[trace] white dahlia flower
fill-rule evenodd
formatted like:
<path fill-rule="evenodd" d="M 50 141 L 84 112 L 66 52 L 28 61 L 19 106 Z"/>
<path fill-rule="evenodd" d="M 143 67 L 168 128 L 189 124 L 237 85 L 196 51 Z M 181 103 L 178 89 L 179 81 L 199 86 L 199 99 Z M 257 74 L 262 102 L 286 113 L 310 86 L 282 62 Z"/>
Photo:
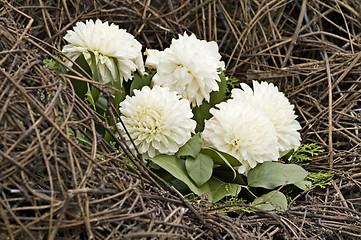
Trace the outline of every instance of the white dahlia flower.
<path fill-rule="evenodd" d="M 219 75 L 219 68 L 223 69 L 225 64 L 220 60 L 221 56 L 218 51 L 218 47 L 217 43 L 213 41 L 209 42 L 197 39 L 194 34 L 188 36 L 185 32 L 184 35 L 179 35 L 179 39 L 173 39 L 170 47 L 162 51 L 152 51 L 147 50 L 148 57 L 145 64 L 151 68 L 156 68 L 157 72 L 153 78 L 153 84 L 167 87 L 177 92 L 190 101 L 193 107 L 201 105 L 203 100 L 209 101 L 211 92 L 219 89 L 217 81 L 221 81 Z"/>
<path fill-rule="evenodd" d="M 156 69 L 158 64 L 159 64 L 160 55 L 161 51 L 154 49 L 146 49 L 145 53 L 143 54 L 147 56 L 147 58 L 145 64 L 145 66 L 149 69 Z"/>
<path fill-rule="evenodd" d="M 300 146 L 301 137 L 298 131 L 302 128 L 296 119 L 297 117 L 295 114 L 294 107 L 279 89 L 271 83 L 253 81 L 253 91 L 247 84 L 241 83 L 242 90 L 240 89 L 232 89 L 232 97 L 238 100 L 249 102 L 253 107 L 261 109 L 270 119 L 276 129 L 281 156 L 292 149 L 296 149 Z"/>
<path fill-rule="evenodd" d="M 127 96 L 125 100 L 120 103 L 120 111 L 122 115 L 121 119 L 138 149 L 140 153 L 147 157 L 153 157 L 158 154 L 173 154 L 191 138 L 191 133 L 193 133 L 197 123 L 192 119 L 193 115 L 188 99 L 182 99 L 175 91 L 171 91 L 167 88 L 156 86 L 151 89 L 146 85 L 140 90 L 135 90 L 133 97 Z M 118 122 L 118 127 L 124 132 L 122 125 Z M 132 148 L 132 143 L 128 145 Z"/>
<path fill-rule="evenodd" d="M 213 116 L 211 119 L 205 121 L 205 127 L 202 136 L 206 144 L 219 150 L 227 153 L 238 159 L 243 164 L 238 170 L 240 173 L 247 174 L 250 169 L 255 167 L 258 163 L 262 163 L 268 161 L 277 161 L 279 156 L 276 130 L 267 115 L 259 109 L 254 107 L 246 102 L 242 102 L 231 99 L 215 106 L 210 111 Z"/>
<path fill-rule="evenodd" d="M 140 74 L 144 74 L 145 70 L 141 52 L 142 46 L 134 37 L 123 29 L 119 29 L 117 25 L 106 22 L 103 23 L 99 20 L 86 20 L 86 23 L 78 22 L 73 29 L 68 31 L 64 38 L 68 43 L 62 50 L 68 57 L 74 61 L 81 55 L 83 55 L 88 64 L 91 66 L 91 56 L 89 52 L 90 51 L 94 53 L 100 77 L 100 81 L 106 83 L 112 83 L 118 79 L 120 82 L 127 81 L 133 77 L 133 73 L 137 70 Z M 72 63 L 67 62 L 71 67 Z"/>

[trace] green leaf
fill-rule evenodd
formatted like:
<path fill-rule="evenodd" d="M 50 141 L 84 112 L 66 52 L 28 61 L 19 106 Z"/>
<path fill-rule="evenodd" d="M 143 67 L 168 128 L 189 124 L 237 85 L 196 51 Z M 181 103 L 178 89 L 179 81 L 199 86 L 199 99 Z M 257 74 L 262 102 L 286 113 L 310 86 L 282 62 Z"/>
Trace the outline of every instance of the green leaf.
<path fill-rule="evenodd" d="M 194 194 L 186 184 L 182 181 L 178 179 L 175 178 L 168 182 L 173 186 L 183 195 L 191 194 L 195 195 Z M 172 174 L 171 176 L 173 177 Z"/>
<path fill-rule="evenodd" d="M 107 131 L 105 131 L 104 139 L 109 143 L 114 142 L 114 139 L 111 134 Z"/>
<path fill-rule="evenodd" d="M 310 181 L 304 180 L 302 180 L 296 183 L 294 183 L 294 185 L 302 190 L 307 190 L 311 188 L 312 186 L 312 182 Z"/>
<path fill-rule="evenodd" d="M 292 150 L 290 150 L 283 152 L 280 153 L 280 157 L 283 162 L 288 162 L 290 159 L 292 155 L 295 151 L 293 148 Z"/>
<path fill-rule="evenodd" d="M 122 86 L 122 81 L 121 77 L 119 73 L 119 64 L 118 60 L 114 57 L 110 58 L 113 63 L 115 66 L 116 71 L 115 72 L 116 74 L 115 79 L 113 76 L 113 81 L 111 83 L 113 86 L 118 85 Z"/>
<path fill-rule="evenodd" d="M 66 128 L 68 129 L 67 133 L 68 131 L 68 136 L 75 136 L 75 134 L 72 128 L 68 127 L 70 128 Z"/>
<path fill-rule="evenodd" d="M 100 94 L 99 90 L 89 84 L 87 84 L 88 88 L 88 90 L 86 94 L 85 95 L 87 100 L 91 105 L 94 109 L 96 109 L 95 104 L 98 99 L 100 95 Z M 98 69 L 96 62 L 95 55 L 92 51 L 88 51 L 91 56 L 91 64 L 90 68 L 92 73 L 93 80 L 97 82 L 99 82 L 100 79 Z"/>
<path fill-rule="evenodd" d="M 80 69 L 76 66 L 74 64 L 73 69 L 76 71 L 84 75 L 85 75 L 84 72 L 85 72 L 91 76 L 92 74 L 90 67 L 83 54 L 81 54 L 75 61 L 79 66 L 82 69 Z"/>
<path fill-rule="evenodd" d="M 107 101 L 103 96 L 100 96 L 96 102 L 95 105 L 97 108 L 97 112 L 100 114 L 104 113 L 107 109 L 108 102 Z"/>
<path fill-rule="evenodd" d="M 222 81 L 217 82 L 219 89 L 220 90 L 211 92 L 210 97 L 210 102 L 209 102 L 212 107 L 221 102 L 225 100 L 226 98 L 227 87 L 225 75 L 224 76 L 223 70 L 220 74 L 219 72 L 219 76 L 221 80 Z"/>
<path fill-rule="evenodd" d="M 207 195 L 210 201 L 216 202 L 220 200 L 226 196 L 235 196 L 240 192 L 241 188 L 238 184 L 226 183 L 214 177 L 213 177 L 203 185 L 202 184 L 201 191 Z"/>
<path fill-rule="evenodd" d="M 44 65 L 50 70 L 61 73 L 67 73 L 65 72 L 67 71 L 63 72 L 65 71 L 62 71 L 66 69 L 62 68 L 62 67 L 58 61 L 54 61 L 53 59 L 44 59 L 43 62 Z"/>
<path fill-rule="evenodd" d="M 97 82 L 99 82 L 100 78 L 100 77 L 97 64 L 96 61 L 95 55 L 92 51 L 88 51 L 91 57 L 91 64 L 90 68 L 92 73 L 93 80 Z"/>
<path fill-rule="evenodd" d="M 215 163 L 222 166 L 227 166 L 231 168 L 243 165 L 237 159 L 229 154 L 218 150 L 213 148 L 205 147 L 201 149 L 201 153 L 207 154 L 209 156 L 213 159 L 214 163 Z"/>
<path fill-rule="evenodd" d="M 150 160 L 152 161 L 167 171 L 171 174 L 176 178 L 184 182 L 195 194 L 200 195 L 203 193 L 199 187 L 198 189 L 198 187 L 189 176 L 186 169 L 185 165 L 185 161 L 175 156 L 169 155 L 165 155 L 161 154 L 154 157 Z"/>
<path fill-rule="evenodd" d="M 225 182 L 230 183 L 236 183 L 242 185 L 247 185 L 245 179 L 244 179 L 245 177 L 236 171 L 232 168 L 227 167 L 223 166 L 221 166 L 213 168 L 213 171 L 212 176 L 213 176 Z"/>
<path fill-rule="evenodd" d="M 81 131 L 77 130 L 76 131 L 76 138 L 85 144 L 85 145 L 92 146 L 92 142 L 89 141 L 85 135 L 84 137 L 84 135 Z"/>
<path fill-rule="evenodd" d="M 282 193 L 278 191 L 272 191 L 259 197 L 254 200 L 254 201 L 250 204 L 255 206 L 264 210 L 270 211 L 275 210 L 279 211 L 283 211 L 287 210 L 287 201 L 286 196 Z"/>
<path fill-rule="evenodd" d="M 219 75 L 221 80 L 222 81 L 216 83 L 218 84 L 220 90 L 211 92 L 210 97 L 210 101 L 208 102 L 204 101 L 201 105 L 194 108 L 193 107 L 193 111 L 194 117 L 193 118 L 197 123 L 196 130 L 194 131 L 199 132 L 203 131 L 205 125 L 204 121 L 210 119 L 213 115 L 208 111 L 217 104 L 223 101 L 228 97 L 226 97 L 227 87 L 225 75 L 222 71 Z"/>
<path fill-rule="evenodd" d="M 121 91 L 115 92 L 113 92 L 114 96 L 115 97 L 111 99 L 111 101 L 117 111 L 119 111 L 119 104 L 125 99 L 127 95 L 126 93 L 125 84 L 121 84 L 121 83 L 119 80 L 118 82 L 114 82 L 114 87 L 115 87 Z"/>
<path fill-rule="evenodd" d="M 100 96 L 100 91 L 96 88 L 88 83 L 87 82 L 87 86 L 88 90 L 85 95 L 87 101 L 90 103 L 94 110 L 96 110 L 96 104 Z"/>
<path fill-rule="evenodd" d="M 200 153 L 196 158 L 190 157 L 189 157 L 185 160 L 185 164 L 186 168 L 188 174 L 192 179 L 199 187 L 201 186 L 210 179 L 212 175 L 213 165 L 213 159 L 208 156 L 204 154 Z"/>
<path fill-rule="evenodd" d="M 136 89 L 140 89 L 144 86 L 150 86 L 151 84 L 151 80 L 155 73 L 155 71 L 152 71 L 147 74 L 143 76 L 141 76 L 137 73 L 134 73 L 134 77 L 132 82 L 130 86 L 130 96 L 134 96 L 134 90 Z"/>
<path fill-rule="evenodd" d="M 192 192 L 199 196 L 199 195 L 206 194 L 209 200 L 214 202 L 218 201 L 224 197 L 230 195 L 234 196 L 239 193 L 241 187 L 237 184 L 224 183 L 224 182 L 216 178 L 212 177 L 205 183 L 200 187 L 197 186 L 187 173 L 185 165 L 185 161 L 181 159 L 171 155 L 158 155 L 150 159 L 155 163 L 167 171 L 171 174 L 176 178 L 180 180 L 186 184 Z"/>
<path fill-rule="evenodd" d="M 192 110 L 194 115 L 193 118 L 197 123 L 197 125 L 195 129 L 195 132 L 199 132 L 203 131 L 205 124 L 205 122 L 203 121 L 210 119 L 212 116 L 213 115 L 209 112 L 211 108 L 211 105 L 207 102 L 203 102 L 202 105 L 196 107 Z"/>
<path fill-rule="evenodd" d="M 225 166 L 231 169 L 233 174 L 233 178 L 234 180 L 237 176 L 237 172 L 234 169 L 234 167 L 241 166 L 241 164 L 237 159 L 230 155 L 221 151 L 211 148 L 202 148 L 201 151 L 201 153 L 205 154 L 212 158 L 213 162 L 216 164 L 221 166 Z"/>
<path fill-rule="evenodd" d="M 98 89 L 93 86 L 90 87 L 91 93 L 91 94 L 95 102 L 97 101 L 100 95 L 100 91 Z"/>
<path fill-rule="evenodd" d="M 83 100 L 86 98 L 86 94 L 88 90 L 88 83 L 84 81 L 73 79 L 71 79 L 71 82 L 77 95 Z M 79 65 L 81 69 L 74 65 L 73 68 L 76 72 L 83 73 L 81 74 L 85 75 L 84 72 L 85 72 L 90 75 L 91 75 L 91 71 L 89 66 L 83 55 L 81 54 L 76 60 L 75 62 Z"/>
<path fill-rule="evenodd" d="M 186 157 L 190 156 L 194 158 L 196 158 L 201 150 L 202 144 L 202 140 L 200 134 L 196 134 L 190 139 L 180 148 L 176 154 L 177 157 Z"/>
<path fill-rule="evenodd" d="M 297 165 L 293 164 L 283 164 L 276 162 L 266 162 L 256 166 L 256 167 L 250 170 L 247 177 L 248 181 L 248 185 L 252 187 L 262 187 L 268 189 L 273 189 L 279 186 L 286 184 L 293 184 L 305 179 L 308 174 L 308 172 L 301 167 Z"/>
<path fill-rule="evenodd" d="M 92 94 L 91 91 L 91 87 L 93 87 L 89 85 L 91 84 L 87 84 L 87 88 L 88 90 L 85 95 L 87 101 L 90 103 L 94 110 L 96 110 L 95 104 L 96 100 L 94 99 Z"/>
<path fill-rule="evenodd" d="M 231 91 L 235 88 L 239 88 L 240 80 L 234 77 L 230 76 L 230 78 L 229 76 L 226 82 L 227 87 L 226 91 L 226 95 L 227 97 L 231 95 Z"/>

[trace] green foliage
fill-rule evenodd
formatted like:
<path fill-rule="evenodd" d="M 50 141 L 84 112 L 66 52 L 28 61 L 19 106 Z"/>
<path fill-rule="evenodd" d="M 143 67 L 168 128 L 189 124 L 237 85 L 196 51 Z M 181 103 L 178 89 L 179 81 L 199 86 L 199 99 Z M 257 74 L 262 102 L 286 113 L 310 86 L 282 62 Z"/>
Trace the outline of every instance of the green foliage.
<path fill-rule="evenodd" d="M 307 180 L 303 180 L 301 181 L 300 181 L 296 183 L 294 183 L 294 185 L 302 190 L 307 190 L 311 188 L 312 186 L 312 182 Z"/>
<path fill-rule="evenodd" d="M 284 164 L 277 162 L 264 162 L 266 163 L 259 164 L 254 168 L 250 170 L 247 177 L 248 181 L 248 185 L 252 187 L 262 187 L 268 189 L 273 189 L 282 185 L 296 183 L 300 181 L 305 179 L 308 173 L 308 172 L 301 167 L 297 165 L 293 164 Z"/>
<path fill-rule="evenodd" d="M 205 147 L 201 149 L 201 152 L 210 156 L 211 156 L 215 163 L 222 166 L 234 167 L 241 166 L 241 163 L 234 157 L 229 154 L 226 153 L 212 148 Z"/>
<path fill-rule="evenodd" d="M 202 184 L 201 190 L 208 196 L 210 201 L 216 202 L 227 196 L 236 196 L 240 192 L 241 188 L 238 184 L 226 183 L 214 177 L 212 177 L 212 178 L 203 185 Z"/>
<path fill-rule="evenodd" d="M 237 177 L 237 173 L 234 168 L 241 165 L 239 161 L 232 156 L 223 152 L 217 150 L 212 148 L 202 148 L 200 152 L 207 155 L 213 160 L 214 164 L 221 166 L 226 167 L 232 171 L 231 174 L 226 176 L 232 176 L 232 180 L 235 180 Z M 240 183 L 243 184 L 243 182 Z"/>
<path fill-rule="evenodd" d="M 186 195 L 185 193 L 184 198 L 191 203 L 195 203 L 198 199 L 198 196 L 192 192 L 187 194 Z"/>
<path fill-rule="evenodd" d="M 59 63 L 60 62 L 55 61 L 52 59 L 45 59 L 44 58 L 43 63 L 49 70 L 61 73 L 63 72 L 63 68 L 62 67 Z"/>
<path fill-rule="evenodd" d="M 97 101 L 100 95 L 100 93 L 98 89 L 88 83 L 87 84 L 87 91 L 85 95 L 85 99 L 91 106 L 94 110 L 96 110 L 96 106 L 95 104 Z M 92 77 L 94 81 L 99 82 L 100 78 L 100 77 L 97 64 L 96 61 L 95 54 L 91 51 L 89 51 L 89 53 L 91 57 L 91 63 L 90 68 L 92 73 Z"/>
<path fill-rule="evenodd" d="M 46 102 L 46 92 L 42 89 L 38 88 L 40 89 L 37 89 L 36 94 L 38 100 L 40 100 L 44 105 Z"/>
<path fill-rule="evenodd" d="M 277 162 L 267 162 L 258 165 L 249 171 L 247 179 L 249 184 L 236 169 L 241 165 L 239 161 L 229 154 L 207 147 L 202 148 L 202 140 L 199 133 L 193 136 L 175 155 L 158 155 L 151 159 L 155 164 L 175 178 L 169 182 L 183 193 L 187 193 L 186 188 L 198 196 L 206 196 L 208 200 L 216 202 L 228 196 L 236 196 L 242 188 L 248 189 L 243 196 L 254 200 L 252 204 L 266 210 L 273 210 L 282 211 L 287 208 L 287 201 L 286 197 L 282 192 L 271 191 L 280 186 L 293 184 L 304 190 L 309 182 L 303 180 L 307 177 L 308 172 L 298 165 L 292 164 L 284 164 Z M 270 191 L 258 198 L 253 191 L 257 188 L 269 189 Z M 163 175 L 163 178 L 169 178 Z"/>
<path fill-rule="evenodd" d="M 246 177 L 242 175 L 232 167 L 232 168 L 224 166 L 216 166 L 213 170 L 213 176 L 225 182 L 241 184 L 239 185 L 243 186 L 247 186 L 245 178 L 247 178 Z"/>
<path fill-rule="evenodd" d="M 306 180 L 310 181 L 314 187 L 326 188 L 326 186 L 328 186 L 332 185 L 333 181 L 334 174 L 331 172 L 319 172 L 315 173 L 309 173 L 307 177 L 306 176 Z"/>
<path fill-rule="evenodd" d="M 71 128 L 68 128 L 68 135 L 71 136 L 75 137 L 78 140 L 85 145 L 90 146 L 92 146 L 92 144 L 91 140 L 87 139 L 89 138 L 87 137 L 79 130 L 78 129 L 74 132 L 75 131 Z"/>
<path fill-rule="evenodd" d="M 208 102 L 203 102 L 202 105 L 195 107 L 192 109 L 194 115 L 193 118 L 197 123 L 197 125 L 195 129 L 196 132 L 200 132 L 203 131 L 205 124 L 205 122 L 204 121 L 209 119 L 213 116 L 212 115 L 209 111 L 212 107 Z"/>
<path fill-rule="evenodd" d="M 212 174 L 213 164 L 213 160 L 208 155 L 201 153 L 200 152 L 196 158 L 192 157 L 188 157 L 185 161 L 185 165 L 187 170 L 187 172 L 192 179 L 197 185 L 199 187 L 203 185 L 205 183 L 211 178 Z"/>
<path fill-rule="evenodd" d="M 231 94 L 231 90 L 235 88 L 239 87 L 240 83 L 240 82 L 237 78 L 233 77 L 229 77 L 227 81 L 226 82 L 227 86 L 226 91 L 226 96 L 230 96 Z"/>
<path fill-rule="evenodd" d="M 83 54 L 82 54 L 74 61 L 77 63 L 80 68 L 79 68 L 75 65 L 74 64 L 73 69 L 77 72 L 78 72 L 83 75 L 85 75 L 85 73 L 91 76 L 92 76 L 92 71 L 90 67 Z"/>
<path fill-rule="evenodd" d="M 94 81 L 98 82 L 100 81 L 100 77 L 98 68 L 96 60 L 95 55 L 92 51 L 88 51 L 89 55 L 90 53 L 91 59 L 91 63 L 90 68 L 92 73 L 92 77 Z"/>
<path fill-rule="evenodd" d="M 274 190 L 255 199 L 251 204 L 255 206 L 264 210 L 270 211 L 275 210 L 279 211 L 283 211 L 287 210 L 287 206 L 288 204 L 286 196 L 282 193 L 278 191 Z"/>
<path fill-rule="evenodd" d="M 86 94 L 90 88 L 87 82 L 82 81 L 74 79 L 71 79 L 71 82 L 77 95 L 82 99 L 85 100 L 86 96 Z M 73 69 L 74 71 L 82 74 L 85 75 L 85 73 L 91 76 L 91 70 L 88 64 L 83 55 L 80 55 L 75 61 L 80 68 L 79 68 L 75 65 L 74 64 Z M 69 74 L 76 74 L 73 72 L 69 72 Z"/>
<path fill-rule="evenodd" d="M 132 82 L 130 86 L 130 91 L 129 95 L 131 96 L 134 96 L 134 90 L 139 89 L 140 89 L 145 86 L 150 86 L 151 84 L 151 80 L 155 73 L 155 71 L 151 71 L 149 72 L 143 76 L 140 76 L 139 73 L 134 73 L 134 77 Z"/>
<path fill-rule="evenodd" d="M 301 144 L 301 145 L 295 152 L 289 162 L 290 163 L 296 164 L 301 166 L 306 165 L 313 160 L 312 159 L 311 157 L 316 156 L 325 151 L 324 150 L 321 145 L 319 145 L 315 143 L 310 143 L 308 144 Z"/>
<path fill-rule="evenodd" d="M 219 75 L 221 81 L 217 82 L 219 89 L 218 91 L 214 91 L 210 93 L 210 100 L 209 102 L 212 107 L 219 103 L 220 103 L 226 99 L 226 95 L 227 87 L 226 78 L 223 72 L 220 72 Z"/>
<path fill-rule="evenodd" d="M 241 164 L 230 155 L 211 148 L 202 148 L 200 134 L 195 134 L 174 156 L 166 155 L 159 155 L 152 158 L 152 162 L 156 164 L 176 178 L 176 182 L 173 181 L 181 192 L 185 192 L 183 187 L 177 181 L 181 181 L 195 194 L 199 196 L 205 195 L 211 201 L 216 202 L 227 196 L 236 196 L 240 191 L 242 187 L 248 190 L 249 194 L 244 194 L 254 200 L 252 204 L 265 210 L 272 210 L 283 211 L 287 209 L 287 200 L 285 195 L 281 192 L 271 191 L 259 197 L 254 194 L 252 189 L 257 188 L 262 188 L 272 190 L 282 185 L 287 185 L 294 184 L 305 188 L 307 181 L 302 182 L 306 177 L 308 172 L 298 165 L 292 164 L 284 164 L 277 162 L 268 162 L 258 165 L 249 171 L 247 179 L 248 185 L 243 177 L 234 169 Z"/>
<path fill-rule="evenodd" d="M 228 197 L 216 203 L 212 206 L 213 209 L 217 209 L 214 211 L 217 213 L 225 214 L 229 212 L 239 213 L 243 212 L 248 213 L 254 213 L 254 211 L 252 208 L 241 206 L 247 203 L 246 202 L 244 199 L 238 197 L 230 196 L 232 197 Z"/>
<path fill-rule="evenodd" d="M 85 94 L 85 101 L 88 102 L 93 109 L 96 110 L 95 101 L 96 103 L 97 98 L 95 99 L 93 96 L 92 92 L 93 92 L 92 90 L 94 87 L 87 83 L 86 85 L 87 87 L 87 92 Z M 95 97 L 99 97 L 99 95 L 95 96 Z"/>
<path fill-rule="evenodd" d="M 166 155 L 162 154 L 154 157 L 150 160 L 159 166 L 167 171 L 176 178 L 180 180 L 186 184 L 192 191 L 193 192 L 198 195 L 202 194 L 202 193 L 194 182 L 189 176 L 186 169 L 184 160 L 172 155 Z"/>
<path fill-rule="evenodd" d="M 221 103 L 221 102 L 226 100 L 227 96 L 226 97 L 227 87 L 226 78 L 223 72 L 219 74 L 221 81 L 217 83 L 219 87 L 219 89 L 220 90 L 211 92 L 210 96 L 210 100 L 209 103 L 205 101 L 200 106 L 193 108 L 193 112 L 194 116 L 193 118 L 197 123 L 196 129 L 195 130 L 196 132 L 200 132 L 204 129 L 204 125 L 205 125 L 204 121 L 210 119 L 212 116 L 209 110 L 217 104 Z"/>
<path fill-rule="evenodd" d="M 213 163 L 212 159 L 208 156 L 204 154 L 200 153 L 202 145 L 202 140 L 200 134 L 196 134 L 181 147 L 176 154 L 176 157 L 180 158 L 185 159 L 185 164 L 187 173 L 191 178 L 197 185 L 199 187 L 206 183 L 210 179 L 212 175 Z"/>
<path fill-rule="evenodd" d="M 115 91 L 113 92 L 114 98 L 111 99 L 111 102 L 117 111 L 119 108 L 119 104 L 126 98 L 127 94 L 126 87 L 125 89 L 125 84 L 123 84 L 119 81 L 113 83 L 114 87 L 120 91 Z"/>
<path fill-rule="evenodd" d="M 185 165 L 185 161 L 173 155 L 157 155 L 150 160 L 167 171 L 176 178 L 180 180 L 187 185 L 192 192 L 199 196 L 205 194 L 206 194 L 209 200 L 216 202 L 226 196 L 234 196 L 238 194 L 240 187 L 238 184 L 226 183 L 216 178 L 212 177 L 202 185 L 198 186 L 192 178 L 190 177 Z"/>
<path fill-rule="evenodd" d="M 80 140 L 83 144 L 84 142 L 84 145 L 92 146 L 92 142 L 89 140 L 88 139 L 80 130 L 76 130 L 76 136 L 78 140 Z"/>
<path fill-rule="evenodd" d="M 200 133 L 196 134 L 181 147 L 176 154 L 176 156 L 180 158 L 182 157 L 186 157 L 190 156 L 194 158 L 196 158 L 201 150 L 202 146 L 202 141 Z"/>

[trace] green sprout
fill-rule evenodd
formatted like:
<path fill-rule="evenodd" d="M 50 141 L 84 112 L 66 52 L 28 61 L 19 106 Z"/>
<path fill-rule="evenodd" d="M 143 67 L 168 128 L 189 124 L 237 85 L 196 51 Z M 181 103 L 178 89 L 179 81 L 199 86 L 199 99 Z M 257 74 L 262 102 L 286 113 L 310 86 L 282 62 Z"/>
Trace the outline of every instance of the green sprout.
<path fill-rule="evenodd" d="M 231 90 L 240 86 L 240 82 L 237 78 L 233 77 L 228 77 L 228 80 L 226 82 L 227 87 L 226 90 L 226 96 L 230 96 L 231 94 Z"/>
<path fill-rule="evenodd" d="M 324 149 L 319 145 L 315 143 L 310 143 L 308 144 L 301 144 L 301 146 L 296 150 L 292 156 L 291 161 L 290 159 L 289 163 L 296 164 L 302 166 L 306 165 L 313 160 L 312 159 L 311 157 L 316 156 L 320 155 L 318 154 L 324 152 Z"/>
<path fill-rule="evenodd" d="M 48 69 L 53 71 L 62 73 L 63 72 L 60 64 L 58 63 L 60 62 L 55 61 L 52 59 L 44 59 L 43 62 L 44 64 Z"/>
<path fill-rule="evenodd" d="M 331 172 L 319 172 L 315 173 L 309 173 L 305 180 L 311 181 L 312 182 L 312 186 L 323 188 L 327 188 L 325 187 L 328 186 L 332 185 L 333 181 L 334 174 Z"/>

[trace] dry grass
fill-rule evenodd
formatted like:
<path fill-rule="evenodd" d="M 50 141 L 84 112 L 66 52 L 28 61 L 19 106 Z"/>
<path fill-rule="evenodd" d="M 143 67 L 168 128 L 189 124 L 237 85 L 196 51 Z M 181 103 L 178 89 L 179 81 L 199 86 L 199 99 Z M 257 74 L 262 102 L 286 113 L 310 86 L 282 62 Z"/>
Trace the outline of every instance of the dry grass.
<path fill-rule="evenodd" d="M 360 209 L 361 201 L 361 139 L 360 66 L 361 50 L 361 4 L 356 0 L 305 1 L 273 0 L 226 1 L 206 0 L 152 1 L 44 0 L 0 1 L 0 215 L 0 239 L 274 239 L 361 239 Z M 273 82 L 281 88 L 295 105 L 303 128 L 301 132 L 304 142 L 316 142 L 328 150 L 306 167 L 310 171 L 333 171 L 335 175 L 334 184 L 326 189 L 312 189 L 297 196 L 297 204 L 284 213 L 274 213 L 257 210 L 255 214 L 246 213 L 223 215 L 209 209 L 203 203 L 189 204 L 175 189 L 162 190 L 155 177 L 142 165 L 137 156 L 124 148 L 127 156 L 116 151 L 97 134 L 96 127 L 104 124 L 74 93 L 67 76 L 58 75 L 43 67 L 42 60 L 60 55 L 56 47 L 63 45 L 62 36 L 74 23 L 89 18 L 98 18 L 116 23 L 130 32 L 146 47 L 164 49 L 177 34 L 186 31 L 195 33 L 199 38 L 217 41 L 227 68 L 227 74 L 247 83 L 254 79 Z M 79 136 L 90 134 L 91 146 L 78 141 Z"/>

